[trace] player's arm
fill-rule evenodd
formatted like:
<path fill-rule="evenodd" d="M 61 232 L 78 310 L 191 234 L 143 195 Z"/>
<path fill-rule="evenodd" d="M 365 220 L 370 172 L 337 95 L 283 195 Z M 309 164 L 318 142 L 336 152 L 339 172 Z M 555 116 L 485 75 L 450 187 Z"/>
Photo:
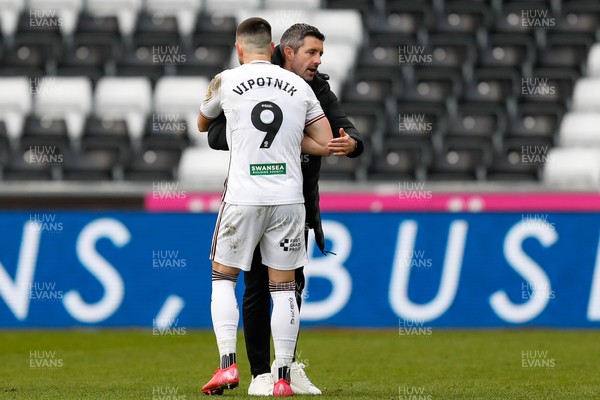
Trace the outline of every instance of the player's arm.
<path fill-rule="evenodd" d="M 211 148 L 215 150 L 229 150 L 227 142 L 226 133 L 226 120 L 225 116 L 222 112 L 210 125 L 208 132 L 208 143 Z"/>
<path fill-rule="evenodd" d="M 213 119 L 210 119 L 199 113 L 198 118 L 197 124 L 198 126 L 198 130 L 201 132 L 206 132 L 210 129 L 209 128 L 213 121 Z"/>
<path fill-rule="evenodd" d="M 329 146 L 335 156 L 346 156 L 353 158 L 360 156 L 364 150 L 364 146 L 363 139 L 358 131 L 348 118 L 336 96 L 331 90 L 327 82 L 325 87 L 318 96 L 322 107 L 325 111 L 328 118 L 331 124 L 334 137 Z"/>
<path fill-rule="evenodd" d="M 302 153 L 315 156 L 329 156 L 331 153 L 328 147 L 329 142 L 331 141 L 333 137 L 330 124 L 326 117 L 323 117 L 311 123 L 305 127 L 305 136 L 303 140 L 301 149 Z"/>
<path fill-rule="evenodd" d="M 211 81 L 209 85 L 197 119 L 197 127 L 200 132 L 207 132 L 212 123 L 219 115 L 222 111 L 220 100 L 221 74 L 217 74 Z"/>

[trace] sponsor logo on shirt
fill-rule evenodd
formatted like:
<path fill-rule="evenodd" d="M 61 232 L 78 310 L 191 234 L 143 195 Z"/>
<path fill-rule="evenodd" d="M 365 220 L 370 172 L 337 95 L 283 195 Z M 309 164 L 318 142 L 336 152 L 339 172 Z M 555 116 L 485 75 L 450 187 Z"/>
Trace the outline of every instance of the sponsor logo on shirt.
<path fill-rule="evenodd" d="M 269 164 L 250 164 L 250 175 L 276 175 L 281 174 L 286 175 L 286 163 L 271 163 Z"/>

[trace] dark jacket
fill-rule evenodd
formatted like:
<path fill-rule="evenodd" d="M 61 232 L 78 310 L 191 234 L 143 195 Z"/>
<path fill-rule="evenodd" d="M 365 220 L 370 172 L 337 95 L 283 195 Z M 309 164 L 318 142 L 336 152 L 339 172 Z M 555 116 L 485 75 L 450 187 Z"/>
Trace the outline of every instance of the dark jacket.
<path fill-rule="evenodd" d="M 347 156 L 351 158 L 357 157 L 363 153 L 364 149 L 363 139 L 345 114 L 335 95 L 331 90 L 328 81 L 329 75 L 318 73 L 311 82 L 307 82 L 314 92 L 324 112 L 330 123 L 334 137 L 339 137 L 339 129 L 342 128 L 358 143 L 355 151 Z M 320 217 L 319 198 L 319 190 L 318 181 L 320 176 L 321 156 L 302 156 L 303 190 L 306 213 L 306 225 L 315 231 L 315 239 L 320 250 L 324 253 L 325 241 Z M 226 120 L 222 113 L 211 125 L 208 132 L 208 141 L 211 148 L 218 150 L 228 150 L 225 132 Z M 272 63 L 283 67 L 283 59 L 278 45 L 273 52 Z"/>

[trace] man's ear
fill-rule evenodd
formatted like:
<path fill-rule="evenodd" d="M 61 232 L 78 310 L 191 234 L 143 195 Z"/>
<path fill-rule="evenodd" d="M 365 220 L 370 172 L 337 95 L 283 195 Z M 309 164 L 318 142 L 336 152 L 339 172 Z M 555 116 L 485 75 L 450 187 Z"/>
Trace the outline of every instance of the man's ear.
<path fill-rule="evenodd" d="M 243 57 L 243 49 L 241 45 L 237 42 L 235 42 L 236 52 L 237 50 L 238 59 L 240 60 L 240 64 L 242 63 Z"/>
<path fill-rule="evenodd" d="M 272 40 L 271 44 L 270 51 L 271 58 L 272 56 L 274 51 L 275 45 L 275 44 Z"/>
<path fill-rule="evenodd" d="M 293 56 L 294 52 L 292 48 L 290 46 L 286 46 L 284 49 L 285 60 L 292 61 Z"/>

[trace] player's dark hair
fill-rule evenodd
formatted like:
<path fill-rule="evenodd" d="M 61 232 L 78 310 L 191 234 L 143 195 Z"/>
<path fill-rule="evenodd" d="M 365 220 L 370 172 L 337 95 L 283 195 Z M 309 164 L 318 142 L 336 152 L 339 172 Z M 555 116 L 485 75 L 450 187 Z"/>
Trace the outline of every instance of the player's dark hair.
<path fill-rule="evenodd" d="M 284 49 L 289 46 L 296 53 L 300 47 L 304 44 L 304 38 L 308 36 L 314 37 L 321 41 L 325 41 L 325 36 L 315 27 L 311 25 L 304 23 L 298 23 L 293 25 L 284 32 L 281 38 L 280 43 L 280 49 L 283 56 Z"/>
<path fill-rule="evenodd" d="M 265 19 L 258 17 L 252 17 L 245 20 L 238 25 L 236 32 L 236 40 L 242 40 L 247 44 L 257 48 L 262 48 L 269 47 L 272 41 L 271 30 L 271 26 Z"/>

